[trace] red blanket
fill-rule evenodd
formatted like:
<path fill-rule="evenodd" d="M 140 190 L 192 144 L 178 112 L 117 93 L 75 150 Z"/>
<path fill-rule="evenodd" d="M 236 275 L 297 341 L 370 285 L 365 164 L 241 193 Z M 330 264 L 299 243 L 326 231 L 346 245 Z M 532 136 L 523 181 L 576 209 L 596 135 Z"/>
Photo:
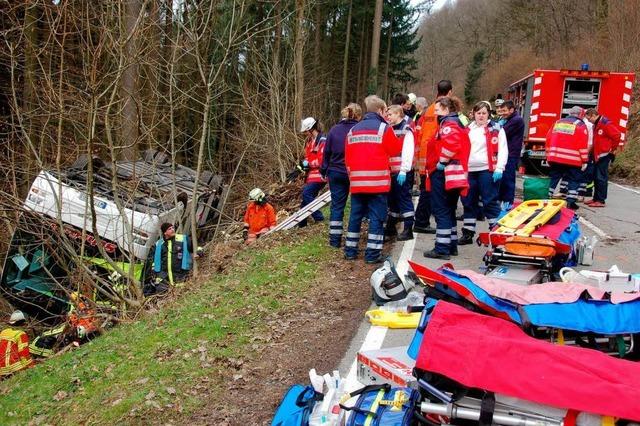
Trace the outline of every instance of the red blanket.
<path fill-rule="evenodd" d="M 435 308 L 424 335 L 416 363 L 417 368 L 444 375 L 464 385 L 556 407 L 640 421 L 640 363 L 617 359 L 594 350 L 556 345 L 529 337 L 515 324 L 493 317 L 477 314 L 455 305 L 440 300 Z"/>

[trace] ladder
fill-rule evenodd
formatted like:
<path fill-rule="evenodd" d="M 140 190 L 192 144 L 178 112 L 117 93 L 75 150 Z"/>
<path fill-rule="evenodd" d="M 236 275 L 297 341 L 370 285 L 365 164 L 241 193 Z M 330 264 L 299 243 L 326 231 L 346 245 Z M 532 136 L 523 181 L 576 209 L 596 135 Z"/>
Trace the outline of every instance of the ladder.
<path fill-rule="evenodd" d="M 296 212 L 280 223 L 274 228 L 266 233 L 265 236 L 277 231 L 290 229 L 296 226 L 302 221 L 318 210 L 322 208 L 331 202 L 331 195 L 329 190 L 320 195 L 307 205 Z"/>

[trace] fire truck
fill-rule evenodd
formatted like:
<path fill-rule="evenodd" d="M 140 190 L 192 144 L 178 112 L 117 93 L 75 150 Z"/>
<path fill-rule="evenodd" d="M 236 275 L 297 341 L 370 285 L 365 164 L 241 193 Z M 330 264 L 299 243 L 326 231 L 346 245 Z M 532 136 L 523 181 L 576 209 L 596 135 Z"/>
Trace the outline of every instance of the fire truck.
<path fill-rule="evenodd" d="M 596 108 L 600 114 L 608 118 L 619 127 L 623 136 L 621 147 L 625 144 L 627 125 L 629 118 L 632 89 L 635 77 L 635 73 L 600 71 L 590 71 L 585 63 L 581 70 L 559 69 L 561 70 L 536 69 L 532 73 L 513 83 L 509 86 L 507 98 L 513 100 L 525 123 L 525 132 L 522 161 L 526 172 L 539 174 L 546 169 L 545 137 L 557 119 L 567 116 L 571 107 Z"/>

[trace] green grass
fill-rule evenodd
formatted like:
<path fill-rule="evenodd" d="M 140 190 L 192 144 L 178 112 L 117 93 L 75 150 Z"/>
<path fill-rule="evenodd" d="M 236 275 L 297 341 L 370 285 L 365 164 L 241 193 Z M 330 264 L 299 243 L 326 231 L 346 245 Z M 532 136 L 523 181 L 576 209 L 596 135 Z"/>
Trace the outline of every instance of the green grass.
<path fill-rule="evenodd" d="M 323 262 L 333 255 L 326 242 L 327 235 L 324 227 L 322 232 L 307 233 L 299 242 L 261 249 L 246 250 L 238 255 L 239 264 L 226 274 L 215 276 L 198 288 L 187 292 L 161 312 L 146 315 L 136 322 L 122 325 L 76 350 L 50 360 L 0 383 L 0 424 L 25 424 L 35 418 L 56 424 L 88 424 L 157 423 L 161 419 L 177 419 L 187 415 L 203 403 L 203 391 L 215 394 L 223 391 L 216 377 L 233 375 L 233 371 L 226 363 L 253 356 L 251 346 L 252 338 L 260 333 L 265 318 L 272 313 L 285 310 L 296 301 L 295 295 L 306 292 Z"/>

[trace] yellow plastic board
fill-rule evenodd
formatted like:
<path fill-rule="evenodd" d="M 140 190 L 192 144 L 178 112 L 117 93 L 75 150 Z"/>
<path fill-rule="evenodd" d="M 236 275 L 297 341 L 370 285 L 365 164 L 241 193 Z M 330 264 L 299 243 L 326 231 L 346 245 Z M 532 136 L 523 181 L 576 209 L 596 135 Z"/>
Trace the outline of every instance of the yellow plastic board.
<path fill-rule="evenodd" d="M 383 326 L 394 329 L 412 329 L 417 328 L 421 314 L 420 312 L 413 313 L 399 312 L 391 312 L 381 309 L 374 309 L 366 312 L 365 316 L 370 321 L 372 325 Z"/>

